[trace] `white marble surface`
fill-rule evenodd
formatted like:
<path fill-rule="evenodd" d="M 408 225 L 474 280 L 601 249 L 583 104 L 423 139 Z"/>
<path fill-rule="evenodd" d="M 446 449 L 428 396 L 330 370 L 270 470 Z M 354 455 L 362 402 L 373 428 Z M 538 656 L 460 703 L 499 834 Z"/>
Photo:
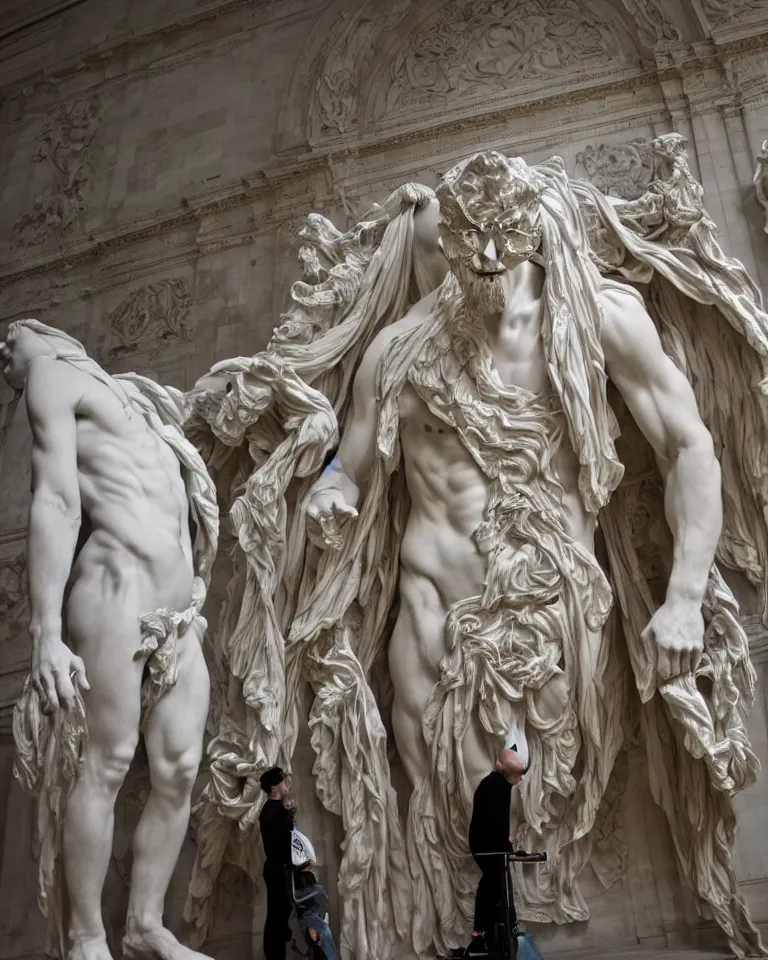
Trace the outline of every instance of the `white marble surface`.
<path fill-rule="evenodd" d="M 398 184 L 413 179 L 430 185 L 460 157 L 488 145 L 536 162 L 557 152 L 570 172 L 589 178 L 615 196 L 637 195 L 648 177 L 648 160 L 637 143 L 674 128 L 689 137 L 692 171 L 701 181 L 725 251 L 742 259 L 762 285 L 768 284 L 768 240 L 752 180 L 763 140 L 768 136 L 766 27 L 756 2 L 590 2 L 589 25 L 602 31 L 562 42 L 554 58 L 521 70 L 497 55 L 488 4 L 463 38 L 460 23 L 466 4 L 399 0 L 385 12 L 377 0 L 267 0 L 254 6 L 237 0 L 85 2 L 62 12 L 49 0 L 12 2 L 0 23 L 2 104 L 0 322 L 33 313 L 77 336 L 110 372 L 133 369 L 185 390 L 216 360 L 253 353 L 265 345 L 298 271 L 297 226 L 310 209 L 321 209 L 341 228 Z M 557 933 L 558 951 L 601 944 L 604 931 L 618 930 L 623 941 L 694 927 L 698 923 L 680 888 L 663 823 L 646 792 L 636 784 L 619 807 L 626 847 L 626 877 L 609 890 L 589 885 L 590 926 Z M 26 669 L 25 598 L 18 583 L 24 560 L 30 437 L 21 411 L 10 432 L 0 480 L 0 639 L 0 734 L 8 751 L 10 712 Z M 0 806 L 2 836 L 0 956 L 40 957 L 42 939 L 32 874 L 26 872 L 31 814 L 2 764 Z M 768 869 L 765 779 L 738 798 L 737 868 L 754 917 L 768 921 Z M 210 952 L 223 958 L 257 958 L 263 899 L 226 879 Z M 135 805 L 125 791 L 118 802 L 118 840 L 108 882 L 108 911 L 117 935 L 127 896 L 125 863 Z M 768 760 L 768 718 L 765 707 L 765 630 L 751 621 L 762 686 L 750 723 L 750 740 L 764 765 Z M 338 866 L 338 824 L 313 797 L 307 760 L 305 796 L 317 819 L 311 833 L 327 835 L 326 866 L 331 876 Z M 193 851 L 188 846 L 169 901 L 172 926 L 179 929 Z M 532 22 L 538 5 L 529 3 L 512 25 L 514 31 Z M 757 614 L 754 596 L 741 585 L 744 616 Z M 228 576 L 213 587 L 212 622 Z M 568 30 L 581 14 L 568 4 Z M 470 45 L 474 73 L 462 70 Z M 38 23 L 4 35 L 38 15 Z"/>

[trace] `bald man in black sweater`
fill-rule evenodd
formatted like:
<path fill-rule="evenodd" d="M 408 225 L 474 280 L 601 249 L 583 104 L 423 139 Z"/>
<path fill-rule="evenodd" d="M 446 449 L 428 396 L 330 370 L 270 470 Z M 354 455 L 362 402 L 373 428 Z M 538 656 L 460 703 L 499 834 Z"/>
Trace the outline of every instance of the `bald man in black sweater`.
<path fill-rule="evenodd" d="M 481 781 L 474 794 L 472 815 L 469 830 L 469 848 L 482 873 L 476 896 L 474 929 L 471 942 L 464 955 L 469 957 L 487 954 L 487 935 L 492 934 L 496 924 L 503 921 L 502 904 L 504 885 L 504 857 L 483 855 L 497 853 L 513 852 L 510 836 L 510 808 L 512 788 L 520 782 L 525 769 L 515 745 L 509 749 L 502 750 L 497 760 L 496 769 Z M 512 924 L 516 923 L 514 905 L 510 903 Z"/>

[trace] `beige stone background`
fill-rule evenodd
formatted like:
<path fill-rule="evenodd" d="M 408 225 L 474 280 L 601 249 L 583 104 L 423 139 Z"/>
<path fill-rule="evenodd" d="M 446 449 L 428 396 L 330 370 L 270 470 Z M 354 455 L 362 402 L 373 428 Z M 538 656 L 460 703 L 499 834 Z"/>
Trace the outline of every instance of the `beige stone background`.
<path fill-rule="evenodd" d="M 768 0 L 0 0 L 0 334 L 14 317 L 36 316 L 75 335 L 112 373 L 131 369 L 185 389 L 215 361 L 263 348 L 297 275 L 295 233 L 308 210 L 322 211 L 341 226 L 397 185 L 412 178 L 434 185 L 440 172 L 477 147 L 495 147 L 536 162 L 557 152 L 571 171 L 619 197 L 640 194 L 650 172 L 644 140 L 675 129 L 689 138 L 690 160 L 727 252 L 741 258 L 764 289 L 768 286 L 768 239 L 752 180 L 756 157 L 768 132 Z M 33 808 L 12 777 L 11 711 L 27 667 L 24 537 L 29 484 L 29 437 L 22 407 L 13 418 L 5 394 L 0 395 L 0 429 L 9 428 L 0 471 L 0 959 L 42 958 L 44 926 L 36 907 L 32 848 Z M 618 793 L 600 847 L 615 883 L 589 885 L 593 919 L 588 925 L 540 934 L 549 957 L 607 942 L 655 946 L 707 940 L 713 933 L 679 885 L 666 828 L 646 789 L 642 755 L 630 745 L 620 764 L 628 789 Z M 735 863 L 755 919 L 768 925 L 768 792 L 764 779 L 738 800 L 741 821 Z M 221 960 L 260 958 L 261 895 L 243 883 L 226 886 L 209 952 Z M 130 835 L 147 784 L 139 762 L 119 800 L 114 858 L 104 902 L 111 933 L 119 937 L 130 868 Z M 310 749 L 304 744 L 295 761 L 304 827 L 318 842 L 321 878 L 332 886 L 340 828 L 313 798 Z M 750 726 L 755 750 L 768 768 L 767 637 L 750 593 L 738 584 L 760 682 Z M 190 841 L 175 878 L 168 905 L 171 924 L 179 930 L 193 849 Z M 216 623 L 216 589 L 208 613 Z"/>

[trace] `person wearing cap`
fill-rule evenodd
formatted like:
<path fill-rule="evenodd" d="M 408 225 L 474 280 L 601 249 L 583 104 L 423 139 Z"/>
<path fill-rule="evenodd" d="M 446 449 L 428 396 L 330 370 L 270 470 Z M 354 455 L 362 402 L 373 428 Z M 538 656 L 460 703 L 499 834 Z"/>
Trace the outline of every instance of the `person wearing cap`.
<path fill-rule="evenodd" d="M 475 791 L 468 838 L 470 850 L 482 873 L 476 893 L 474 928 L 471 942 L 464 953 L 466 957 L 487 955 L 488 951 L 487 937 L 493 934 L 496 924 L 502 920 L 501 904 L 504 887 L 504 857 L 488 855 L 514 852 L 510 836 L 510 810 L 512 787 L 520 783 L 526 768 L 514 744 L 499 753 L 494 770 L 482 780 Z M 512 924 L 516 923 L 515 906 L 511 903 Z"/>
<path fill-rule="evenodd" d="M 259 815 L 261 834 L 265 857 L 263 872 L 267 895 L 267 911 L 263 940 L 265 960 L 286 960 L 286 943 L 291 940 L 289 921 L 292 907 L 289 891 L 289 871 L 291 867 L 291 835 L 294 823 L 294 811 L 288 803 L 292 778 L 279 767 L 272 767 L 260 777 L 260 786 L 269 795 Z"/>

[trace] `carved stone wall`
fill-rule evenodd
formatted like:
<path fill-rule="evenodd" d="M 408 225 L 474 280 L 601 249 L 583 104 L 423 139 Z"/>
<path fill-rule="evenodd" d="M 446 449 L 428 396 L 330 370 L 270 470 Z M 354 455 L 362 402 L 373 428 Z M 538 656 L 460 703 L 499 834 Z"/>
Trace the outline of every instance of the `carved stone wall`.
<path fill-rule="evenodd" d="M 726 251 L 742 259 L 764 287 L 768 286 L 768 237 L 764 231 L 764 174 L 754 183 L 768 137 L 768 2 L 764 0 L 309 0 L 26 0 L 8 0 L 0 14 L 0 336 L 7 320 L 36 315 L 73 333 L 111 372 L 133 369 L 184 389 L 218 359 L 254 352 L 265 345 L 298 271 L 295 238 L 302 216 L 314 208 L 343 225 L 401 182 L 420 179 L 431 185 L 459 157 L 486 145 L 536 161 L 559 153 L 570 171 L 618 198 L 641 194 L 649 173 L 645 140 L 674 129 L 688 137 L 692 169 L 702 181 Z M 42 957 L 42 927 L 37 918 L 31 850 L 32 810 L 11 779 L 10 715 L 28 660 L 23 572 L 30 440 L 23 407 L 0 392 L 0 825 L 0 955 L 8 960 Z M 593 919 L 585 929 L 543 931 L 544 949 L 557 955 L 606 943 L 664 945 L 709 935 L 676 877 L 663 819 L 648 796 L 641 752 L 630 744 L 602 817 L 589 901 Z M 740 799 L 739 874 L 757 919 L 768 923 L 768 840 L 768 795 L 763 781 Z M 221 960 L 258 958 L 263 894 L 233 886 L 208 951 Z M 145 781 L 139 764 L 122 794 L 107 900 L 115 935 L 124 909 L 129 840 Z M 338 824 L 322 812 L 312 790 L 310 747 L 305 742 L 297 760 L 297 784 L 313 838 L 323 836 L 321 874 L 332 887 L 338 853 Z M 768 644 L 748 590 L 738 586 L 762 682 L 751 725 L 755 749 L 768 767 L 768 716 L 765 699 Z M 189 862 L 187 849 L 169 900 L 172 923 L 178 927 Z"/>

